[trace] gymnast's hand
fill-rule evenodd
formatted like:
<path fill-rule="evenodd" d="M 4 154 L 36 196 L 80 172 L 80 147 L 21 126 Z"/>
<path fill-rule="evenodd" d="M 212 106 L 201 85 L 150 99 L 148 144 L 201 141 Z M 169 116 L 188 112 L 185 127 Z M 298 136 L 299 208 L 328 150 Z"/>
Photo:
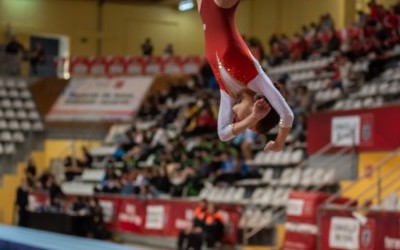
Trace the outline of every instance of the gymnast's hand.
<path fill-rule="evenodd" d="M 263 99 L 258 99 L 254 104 L 252 110 L 252 115 L 255 119 L 257 122 L 262 119 L 269 113 L 271 109 L 270 105 L 266 102 L 266 100 L 262 98 Z"/>
<path fill-rule="evenodd" d="M 277 152 L 282 151 L 283 147 L 283 145 L 281 145 L 274 141 L 269 141 L 264 148 L 264 151 L 270 151 Z"/>

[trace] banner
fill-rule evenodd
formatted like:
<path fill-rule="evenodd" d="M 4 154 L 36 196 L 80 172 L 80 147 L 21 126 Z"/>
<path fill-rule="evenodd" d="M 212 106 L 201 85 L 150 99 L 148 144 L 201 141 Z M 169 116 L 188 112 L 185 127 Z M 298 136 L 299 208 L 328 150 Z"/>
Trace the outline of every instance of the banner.
<path fill-rule="evenodd" d="M 333 151 L 345 146 L 349 146 L 361 151 L 384 151 L 396 149 L 400 144 L 400 115 L 400 106 L 389 106 L 380 108 L 353 110 L 349 111 L 327 112 L 314 113 L 309 115 L 307 125 L 307 150 L 309 154 L 313 154 L 325 146 L 331 143 L 334 147 Z"/>
<path fill-rule="evenodd" d="M 153 81 L 153 77 L 148 77 L 143 76 L 139 77 L 100 78 L 90 78 L 72 79 L 64 91 L 53 106 L 46 118 L 47 121 L 112 121 L 116 120 L 123 121 L 130 121 L 137 112 L 147 92 L 151 86 Z"/>
<path fill-rule="evenodd" d="M 176 237 L 180 231 L 190 225 L 194 216 L 194 208 L 198 205 L 198 201 L 169 200 L 140 200 L 130 197 L 114 195 L 104 195 L 102 194 L 97 196 L 100 204 L 103 210 L 103 218 L 108 228 L 113 231 L 143 235 L 153 235 L 171 237 Z M 234 245 L 238 242 L 239 222 L 242 212 L 242 206 L 230 204 L 215 204 L 224 218 L 225 233 L 224 242 Z M 43 205 L 47 200 L 47 193 L 30 193 L 30 201 Z"/>
<path fill-rule="evenodd" d="M 164 228 L 165 218 L 165 210 L 164 206 L 158 205 L 150 205 L 146 207 L 146 221 L 145 228 L 147 229 L 160 230 Z"/>
<path fill-rule="evenodd" d="M 359 249 L 359 241 L 360 223 L 356 219 L 344 217 L 332 217 L 331 221 L 329 233 L 329 247 L 333 248 L 342 249 L 354 250 Z"/>
<path fill-rule="evenodd" d="M 346 116 L 342 117 L 332 117 L 331 134 L 331 143 L 335 146 L 358 146 L 360 143 L 360 116 Z"/>

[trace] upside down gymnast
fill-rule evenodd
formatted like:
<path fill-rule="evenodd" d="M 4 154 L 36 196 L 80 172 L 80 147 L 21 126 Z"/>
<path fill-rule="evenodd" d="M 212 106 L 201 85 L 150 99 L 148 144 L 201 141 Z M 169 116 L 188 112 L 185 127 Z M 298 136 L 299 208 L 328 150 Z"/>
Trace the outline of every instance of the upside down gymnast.
<path fill-rule="evenodd" d="M 235 25 L 235 12 L 240 0 L 197 0 L 197 6 L 202 20 L 205 37 L 206 57 L 219 84 L 221 98 L 218 119 L 218 136 L 223 141 L 230 140 L 248 128 L 255 131 L 266 135 L 272 128 L 279 124 L 279 130 L 275 141 L 269 141 L 263 149 L 267 151 L 281 151 L 293 122 L 293 114 L 280 92 L 278 85 L 273 83 L 263 70 L 248 48 Z"/>

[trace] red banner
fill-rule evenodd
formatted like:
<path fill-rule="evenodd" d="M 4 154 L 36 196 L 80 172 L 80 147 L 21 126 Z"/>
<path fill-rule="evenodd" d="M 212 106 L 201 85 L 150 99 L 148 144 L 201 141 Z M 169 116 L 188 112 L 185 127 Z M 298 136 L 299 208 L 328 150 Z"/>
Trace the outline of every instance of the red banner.
<path fill-rule="evenodd" d="M 347 111 L 319 113 L 311 114 L 308 119 L 307 140 L 308 151 L 311 155 L 326 145 L 331 143 L 338 148 L 345 146 L 354 146 L 359 150 L 363 151 L 392 150 L 400 146 L 400 115 L 400 106 L 392 106 L 392 107 Z"/>
<path fill-rule="evenodd" d="M 152 235 L 173 237 L 179 235 L 177 234 L 191 222 L 194 216 L 194 210 L 198 203 L 197 201 L 167 200 L 151 200 L 143 201 L 131 198 L 120 196 L 99 195 L 98 198 L 103 210 L 104 220 L 110 230 L 145 235 Z M 236 244 L 237 241 L 239 220 L 242 213 L 242 207 L 239 205 L 215 204 L 224 217 L 225 231 L 224 243 Z M 47 194 L 43 193 L 32 193 L 30 199 L 35 200 L 37 204 L 45 205 L 47 198 Z"/>

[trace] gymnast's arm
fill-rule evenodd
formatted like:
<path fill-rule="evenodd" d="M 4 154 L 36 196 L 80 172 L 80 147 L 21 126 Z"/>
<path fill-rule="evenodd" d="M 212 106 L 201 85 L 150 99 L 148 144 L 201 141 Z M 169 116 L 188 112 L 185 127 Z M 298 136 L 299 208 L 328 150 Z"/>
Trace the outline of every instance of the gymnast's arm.
<path fill-rule="evenodd" d="M 254 105 L 251 114 L 244 119 L 238 122 L 233 123 L 233 113 L 232 108 L 234 103 L 234 99 L 224 91 L 220 89 L 220 94 L 221 96 L 219 113 L 218 118 L 218 135 L 221 141 L 227 141 L 233 139 L 237 135 L 243 132 L 248 128 L 252 127 L 269 112 L 271 108 L 269 106 L 263 99 L 258 100 Z"/>
<path fill-rule="evenodd" d="M 264 73 L 263 73 L 249 83 L 248 87 L 257 93 L 263 94 L 267 99 L 270 104 L 276 111 L 279 115 L 281 120 L 279 124 L 279 129 L 277 138 L 274 142 L 270 142 L 266 145 L 265 150 L 279 151 L 283 148 L 286 138 L 289 133 L 293 123 L 293 113 L 288 105 L 282 96 L 273 84 L 269 77 Z"/>

